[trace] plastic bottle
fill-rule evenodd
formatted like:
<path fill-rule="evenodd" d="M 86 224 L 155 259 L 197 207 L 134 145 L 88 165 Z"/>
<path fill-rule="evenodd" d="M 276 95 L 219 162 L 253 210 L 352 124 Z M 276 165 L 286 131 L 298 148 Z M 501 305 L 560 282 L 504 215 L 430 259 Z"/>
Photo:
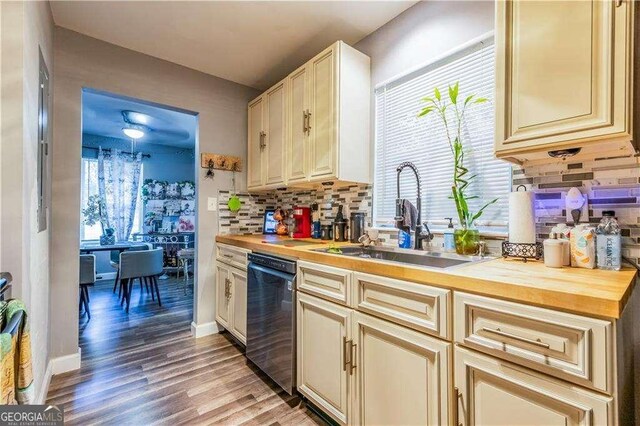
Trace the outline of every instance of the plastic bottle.
<path fill-rule="evenodd" d="M 614 270 L 621 270 L 621 242 L 620 227 L 615 217 L 615 211 L 603 211 L 603 216 L 596 229 L 596 256 L 597 266 L 599 269 Z"/>
<path fill-rule="evenodd" d="M 455 248 L 454 227 L 452 222 L 452 218 L 444 218 L 450 221 L 447 228 L 444 232 L 444 252 L 455 252 Z"/>
<path fill-rule="evenodd" d="M 398 247 L 401 248 L 411 248 L 411 234 L 403 230 L 399 230 L 398 233 Z"/>

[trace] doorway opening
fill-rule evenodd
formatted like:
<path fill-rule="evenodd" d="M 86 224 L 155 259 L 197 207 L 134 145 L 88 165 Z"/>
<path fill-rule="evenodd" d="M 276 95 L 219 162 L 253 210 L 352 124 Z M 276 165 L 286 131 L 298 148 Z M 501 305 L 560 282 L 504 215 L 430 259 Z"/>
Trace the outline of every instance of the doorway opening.
<path fill-rule="evenodd" d="M 79 343 L 84 360 L 107 357 L 139 343 L 159 338 L 161 327 L 189 333 L 193 317 L 195 286 L 197 282 L 197 184 L 196 171 L 198 119 L 195 113 L 136 99 L 90 89 L 82 89 L 82 135 L 80 253 Z"/>

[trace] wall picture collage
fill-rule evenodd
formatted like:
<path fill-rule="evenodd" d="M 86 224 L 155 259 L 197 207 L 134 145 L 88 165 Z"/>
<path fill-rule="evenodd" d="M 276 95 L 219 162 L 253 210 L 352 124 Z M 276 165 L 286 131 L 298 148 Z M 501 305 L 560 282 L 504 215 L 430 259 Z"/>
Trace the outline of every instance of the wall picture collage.
<path fill-rule="evenodd" d="M 195 232 L 195 185 L 193 181 L 173 182 L 160 181 L 152 179 L 148 179 L 143 182 L 142 193 L 144 208 L 144 233 L 162 233 Z"/>

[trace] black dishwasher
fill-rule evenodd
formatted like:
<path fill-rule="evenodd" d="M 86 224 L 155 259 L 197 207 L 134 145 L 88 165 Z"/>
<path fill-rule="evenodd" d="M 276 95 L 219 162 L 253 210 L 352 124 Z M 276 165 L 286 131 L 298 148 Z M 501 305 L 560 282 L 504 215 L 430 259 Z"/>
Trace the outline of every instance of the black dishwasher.
<path fill-rule="evenodd" d="M 290 260 L 263 254 L 251 253 L 248 257 L 247 326 L 246 357 L 250 360 L 288 393 L 292 394 L 295 387 L 295 337 L 296 333 L 295 322 L 295 286 L 296 262 Z"/>

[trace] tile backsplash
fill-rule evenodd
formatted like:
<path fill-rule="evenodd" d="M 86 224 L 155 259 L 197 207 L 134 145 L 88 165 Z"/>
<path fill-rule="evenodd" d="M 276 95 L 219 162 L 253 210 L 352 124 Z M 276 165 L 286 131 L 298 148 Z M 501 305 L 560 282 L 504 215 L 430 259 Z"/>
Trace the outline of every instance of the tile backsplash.
<path fill-rule="evenodd" d="M 520 185 L 536 193 L 535 202 L 538 240 L 546 239 L 552 227 L 556 224 L 566 222 L 565 199 L 567 191 L 575 186 L 588 196 L 589 222 L 595 225 L 601 220 L 603 210 L 614 210 L 622 229 L 623 255 L 640 262 L 640 157 L 622 157 L 590 160 L 586 161 L 559 160 L 539 165 L 513 166 L 513 191 Z M 586 222 L 586 217 L 580 220 Z"/>
<path fill-rule="evenodd" d="M 603 210 L 614 210 L 622 227 L 623 255 L 640 262 L 640 157 L 626 157 L 589 160 L 585 161 L 557 160 L 543 164 L 519 166 L 513 166 L 512 191 L 521 185 L 536 193 L 535 203 L 538 240 L 546 239 L 553 225 L 566 221 L 565 198 L 567 191 L 572 187 L 576 187 L 589 197 L 589 221 L 595 225 L 600 221 Z M 279 207 L 290 208 L 297 204 L 308 206 L 314 203 L 319 203 L 322 223 L 329 223 L 334 219 L 338 204 L 344 205 L 345 216 L 354 211 L 365 212 L 367 225 L 371 225 L 372 199 L 372 187 L 368 185 L 354 185 L 340 188 L 321 188 L 305 190 L 289 190 L 258 193 L 238 193 L 243 208 L 237 213 L 230 212 L 227 206 L 229 191 L 219 191 L 219 234 L 253 234 L 262 232 L 264 209 Z M 379 234 L 384 245 L 397 245 L 397 230 L 391 229 Z M 489 253 L 500 254 L 500 239 L 494 238 L 488 241 Z M 431 244 L 436 249 L 442 246 L 442 236 L 437 236 Z"/>
<path fill-rule="evenodd" d="M 350 212 L 365 212 L 365 221 L 370 225 L 372 206 L 372 193 L 371 186 L 366 184 L 337 188 L 321 188 L 305 190 L 275 190 L 270 192 L 256 193 L 237 193 L 242 203 L 242 209 L 235 214 L 228 210 L 227 203 L 230 196 L 229 191 L 220 191 L 218 200 L 219 220 L 219 234 L 247 234 L 262 233 L 264 210 L 279 207 L 290 209 L 296 205 L 309 206 L 314 203 L 318 203 L 320 211 L 320 219 L 322 223 L 331 223 L 338 210 L 338 205 L 343 205 L 343 213 L 348 219 Z"/>

